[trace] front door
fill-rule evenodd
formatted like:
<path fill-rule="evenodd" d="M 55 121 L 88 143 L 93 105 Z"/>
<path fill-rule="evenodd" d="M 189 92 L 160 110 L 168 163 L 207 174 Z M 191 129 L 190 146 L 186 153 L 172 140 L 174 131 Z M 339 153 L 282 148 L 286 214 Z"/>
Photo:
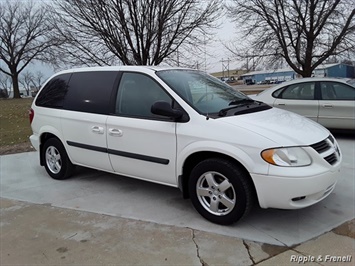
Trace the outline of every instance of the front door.
<path fill-rule="evenodd" d="M 169 185 L 176 186 L 177 182 L 175 171 L 176 149 L 176 123 L 168 118 L 155 115 L 151 113 L 150 109 L 153 103 L 160 100 L 166 101 L 172 103 L 172 99 L 164 89 L 151 77 L 140 73 L 126 72 L 122 76 L 118 90 L 115 110 L 115 114 L 108 117 L 107 122 L 107 135 L 108 151 L 111 163 L 114 171 L 120 174 Z"/>

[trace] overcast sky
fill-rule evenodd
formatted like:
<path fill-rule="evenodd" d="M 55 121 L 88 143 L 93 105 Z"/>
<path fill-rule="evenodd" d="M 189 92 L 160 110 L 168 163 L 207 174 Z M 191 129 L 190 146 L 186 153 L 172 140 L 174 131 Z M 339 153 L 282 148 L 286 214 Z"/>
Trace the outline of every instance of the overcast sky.
<path fill-rule="evenodd" d="M 210 73 L 213 72 L 220 72 L 223 70 L 222 65 L 222 59 L 225 60 L 230 59 L 229 68 L 231 70 L 233 70 L 239 66 L 240 66 L 240 62 L 236 62 L 226 50 L 221 43 L 231 41 L 236 34 L 235 29 L 233 25 L 228 18 L 224 17 L 220 17 L 220 29 L 216 30 L 216 35 L 213 42 L 209 42 L 206 47 L 205 65 L 199 67 L 201 70 L 205 70 Z M 24 71 L 29 71 L 34 73 L 37 71 L 41 71 L 47 77 L 51 76 L 55 72 L 50 66 L 41 64 L 37 62 L 29 65 Z M 52 0 L 40 0 L 43 2 L 49 2 Z M 17 1 L 29 1 L 27 0 L 14 0 Z M 5 0 L 0 0 L 1 3 Z M 3 64 L 3 62 L 0 63 Z"/>
<path fill-rule="evenodd" d="M 221 28 L 217 32 L 215 39 L 213 42 L 207 44 L 206 55 L 206 71 L 209 73 L 216 72 L 220 72 L 223 70 L 222 65 L 222 59 L 225 60 L 230 59 L 229 68 L 231 70 L 233 70 L 240 66 L 240 62 L 236 62 L 226 50 L 223 46 L 221 42 L 226 42 L 231 40 L 235 34 L 235 30 L 233 24 L 225 18 L 221 18 Z M 28 66 L 24 71 L 29 70 L 27 71 L 33 72 L 40 71 L 44 73 L 47 78 L 53 74 L 54 74 L 54 70 L 50 67 L 41 63 L 36 63 Z M 201 66 L 200 69 L 205 71 L 205 66 Z"/>

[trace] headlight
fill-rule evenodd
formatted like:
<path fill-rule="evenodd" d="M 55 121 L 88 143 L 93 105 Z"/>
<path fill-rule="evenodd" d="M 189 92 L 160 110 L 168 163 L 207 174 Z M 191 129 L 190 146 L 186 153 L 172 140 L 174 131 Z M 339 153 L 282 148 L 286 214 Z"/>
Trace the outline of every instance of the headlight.
<path fill-rule="evenodd" d="M 300 147 L 291 147 L 287 148 L 277 148 L 264 150 L 261 154 L 262 158 L 267 162 L 274 165 L 281 166 L 305 166 L 310 165 L 312 161 L 311 160 L 310 156 L 307 154 L 305 150 Z"/>

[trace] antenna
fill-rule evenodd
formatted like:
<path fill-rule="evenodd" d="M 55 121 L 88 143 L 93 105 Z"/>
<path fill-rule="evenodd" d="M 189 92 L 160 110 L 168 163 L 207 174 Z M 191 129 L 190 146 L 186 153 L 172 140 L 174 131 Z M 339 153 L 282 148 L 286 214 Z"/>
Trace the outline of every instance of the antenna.
<path fill-rule="evenodd" d="M 207 47 L 206 40 L 206 33 L 204 33 L 204 53 L 205 73 L 207 70 L 207 61 L 206 56 L 207 58 L 207 53 L 206 49 L 207 51 L 206 45 Z M 205 85 L 206 89 L 206 101 L 208 96 L 207 86 L 208 85 Z M 207 120 L 209 120 L 209 115 L 207 110 L 206 119 Z"/>
<path fill-rule="evenodd" d="M 206 73 L 207 69 L 207 47 L 206 36 L 206 32 L 204 32 L 204 57 L 205 69 L 204 69 Z"/>

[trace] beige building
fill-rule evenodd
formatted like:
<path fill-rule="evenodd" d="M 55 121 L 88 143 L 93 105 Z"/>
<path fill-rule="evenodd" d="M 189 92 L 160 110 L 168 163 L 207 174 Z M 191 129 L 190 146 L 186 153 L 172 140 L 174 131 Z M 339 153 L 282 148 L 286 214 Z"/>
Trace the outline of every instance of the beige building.
<path fill-rule="evenodd" d="M 243 69 L 239 69 L 235 70 L 232 70 L 226 71 L 210 73 L 213 76 L 219 78 L 225 77 L 226 78 L 232 78 L 232 77 L 237 80 L 240 76 L 246 73 L 247 73 L 247 71 Z"/>

